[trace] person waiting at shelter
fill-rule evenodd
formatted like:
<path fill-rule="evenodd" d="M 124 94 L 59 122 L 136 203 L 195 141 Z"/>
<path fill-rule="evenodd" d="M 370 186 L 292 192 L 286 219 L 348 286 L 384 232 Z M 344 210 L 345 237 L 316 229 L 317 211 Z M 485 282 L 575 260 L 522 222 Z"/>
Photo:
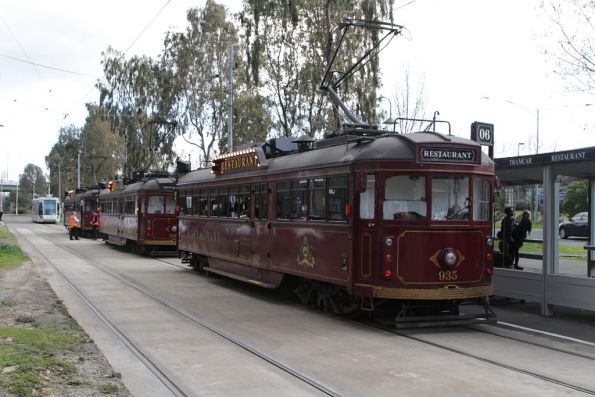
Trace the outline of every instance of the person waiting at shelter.
<path fill-rule="evenodd" d="M 523 270 L 523 268 L 519 266 L 519 251 L 523 243 L 527 236 L 531 232 L 532 226 L 529 211 L 524 211 L 522 215 L 521 219 L 518 225 L 513 229 L 512 233 L 512 237 L 514 241 L 513 248 L 514 264 L 514 268 L 518 270 Z"/>
<path fill-rule="evenodd" d="M 72 241 L 74 237 L 75 240 L 79 240 L 78 233 L 79 226 L 79 222 L 80 222 L 78 217 L 76 211 L 73 211 L 69 218 L 69 237 Z"/>
<path fill-rule="evenodd" d="M 510 267 L 514 260 L 514 244 L 515 244 L 513 236 L 514 224 L 513 211 L 511 207 L 506 207 L 504 211 L 505 216 L 502 220 L 501 225 L 501 229 L 499 234 L 501 237 L 501 249 L 503 257 L 503 266 Z"/>

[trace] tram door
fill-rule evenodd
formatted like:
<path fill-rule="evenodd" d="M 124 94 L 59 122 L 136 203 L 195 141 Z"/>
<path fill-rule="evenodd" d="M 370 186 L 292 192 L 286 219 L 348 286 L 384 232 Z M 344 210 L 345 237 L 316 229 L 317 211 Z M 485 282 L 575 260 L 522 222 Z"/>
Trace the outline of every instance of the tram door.
<path fill-rule="evenodd" d="M 376 219 L 375 215 L 376 201 L 376 178 L 375 174 L 365 174 L 361 183 L 362 187 L 366 189 L 359 193 L 359 207 L 357 217 L 357 240 L 355 258 L 355 273 L 354 277 L 356 281 L 363 281 L 372 278 L 373 265 L 377 254 L 376 250 Z"/>
<path fill-rule="evenodd" d="M 263 266 L 268 267 L 270 263 L 270 244 L 269 203 L 269 193 L 267 184 L 257 184 L 253 186 L 254 196 L 253 203 L 254 203 L 252 237 L 253 265 L 257 266 Z"/>

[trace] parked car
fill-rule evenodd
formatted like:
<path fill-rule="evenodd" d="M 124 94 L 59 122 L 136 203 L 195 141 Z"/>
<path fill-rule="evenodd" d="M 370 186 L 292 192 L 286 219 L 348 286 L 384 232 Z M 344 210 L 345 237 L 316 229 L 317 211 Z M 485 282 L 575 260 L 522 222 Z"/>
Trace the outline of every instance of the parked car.
<path fill-rule="evenodd" d="M 589 212 L 580 212 L 575 215 L 568 221 L 560 223 L 559 228 L 559 234 L 560 238 L 565 239 L 572 236 L 581 237 L 588 237 L 588 222 Z"/>

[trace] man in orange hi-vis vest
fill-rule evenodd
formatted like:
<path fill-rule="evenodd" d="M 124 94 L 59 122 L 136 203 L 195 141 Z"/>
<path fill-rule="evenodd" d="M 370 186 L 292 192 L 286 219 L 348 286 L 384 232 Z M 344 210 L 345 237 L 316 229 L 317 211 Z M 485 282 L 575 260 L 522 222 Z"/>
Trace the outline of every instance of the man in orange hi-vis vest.
<path fill-rule="evenodd" d="M 73 239 L 79 240 L 78 236 L 79 222 L 76 211 L 73 211 L 69 218 L 69 234 L 70 240 L 74 240 Z"/>

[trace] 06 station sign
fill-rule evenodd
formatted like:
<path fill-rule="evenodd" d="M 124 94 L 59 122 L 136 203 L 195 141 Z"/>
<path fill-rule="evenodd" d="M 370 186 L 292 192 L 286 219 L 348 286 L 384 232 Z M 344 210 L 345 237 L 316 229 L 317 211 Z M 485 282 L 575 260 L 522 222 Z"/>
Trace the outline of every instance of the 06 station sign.
<path fill-rule="evenodd" d="M 494 125 L 489 123 L 477 122 L 477 121 L 472 123 L 471 130 L 471 139 L 477 142 L 483 146 L 489 146 L 493 147 L 494 143 Z"/>

